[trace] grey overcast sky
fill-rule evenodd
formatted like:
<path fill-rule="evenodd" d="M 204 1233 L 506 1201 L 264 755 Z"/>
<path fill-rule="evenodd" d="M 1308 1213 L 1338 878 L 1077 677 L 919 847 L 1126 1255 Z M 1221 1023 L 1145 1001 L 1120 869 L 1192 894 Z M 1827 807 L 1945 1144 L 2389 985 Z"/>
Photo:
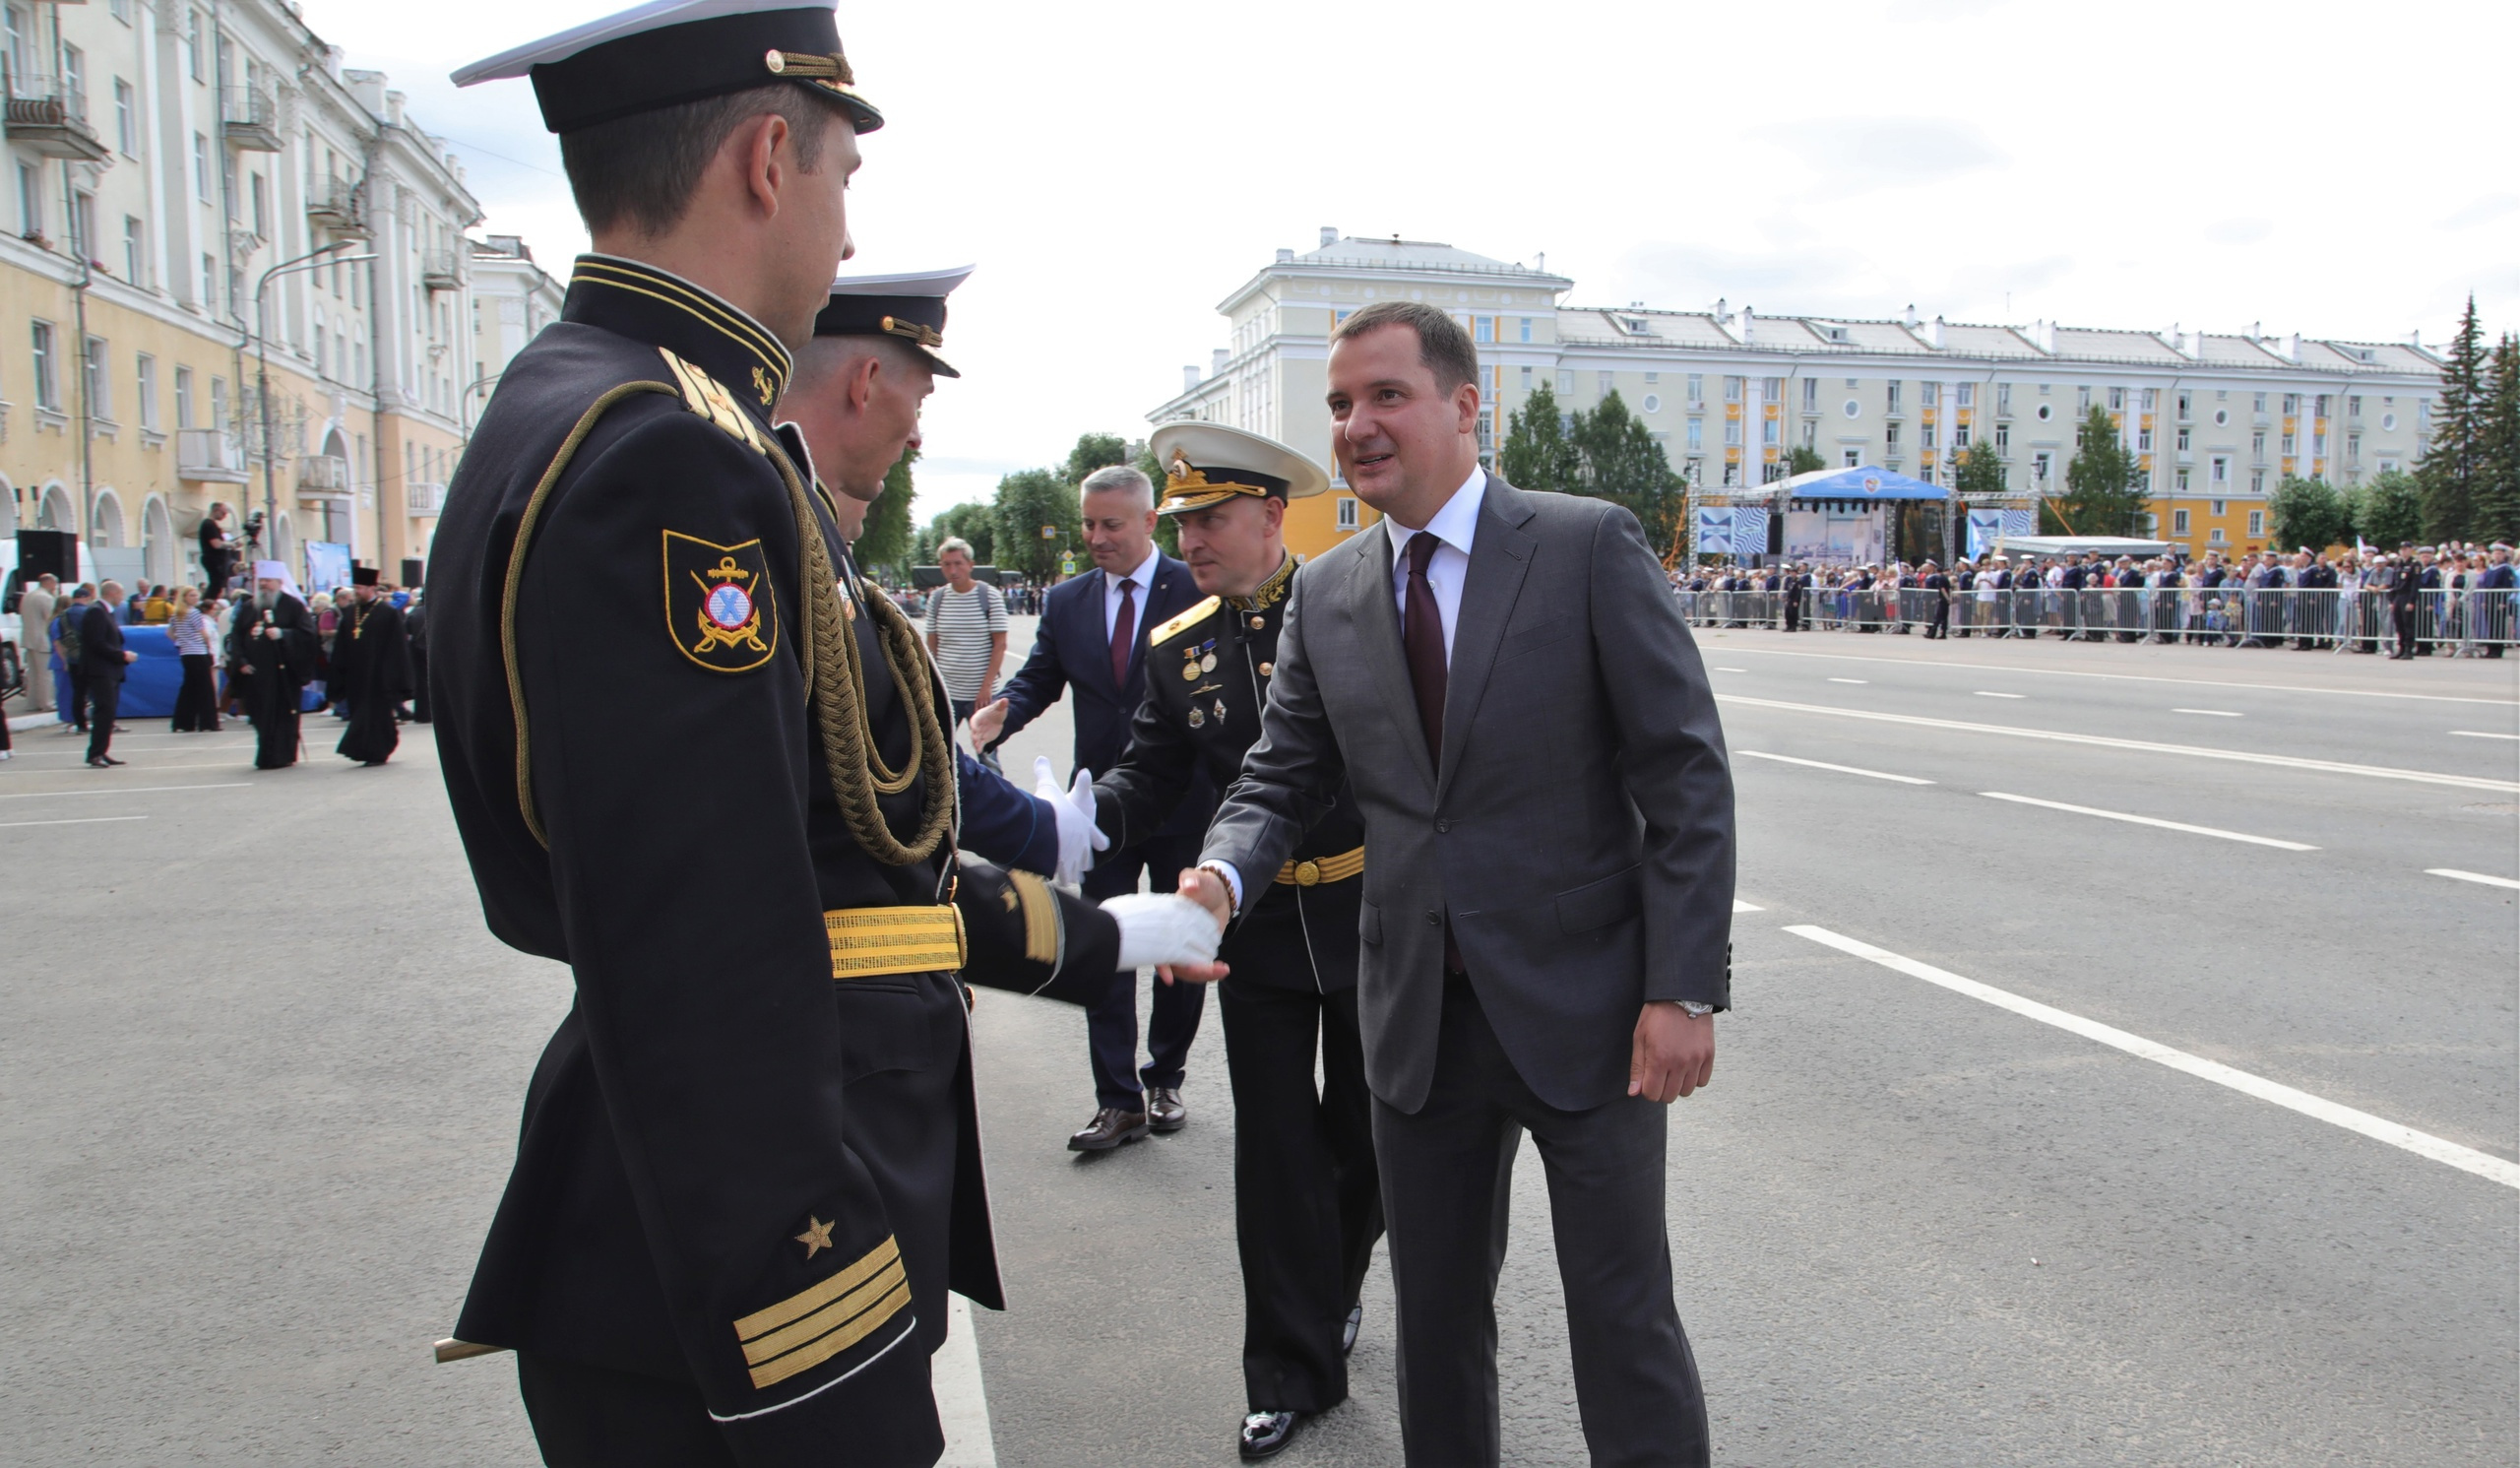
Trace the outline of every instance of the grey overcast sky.
<path fill-rule="evenodd" d="M 1269 4 L 928 2 L 840 8 L 840 29 L 864 93 L 887 112 L 851 199 L 859 269 L 980 266 L 954 300 L 948 354 L 966 374 L 930 400 L 917 514 L 989 493 L 1004 471 L 1057 461 L 1082 430 L 1143 436 L 1145 415 L 1226 338 L 1215 304 L 1283 247 L 1313 248 L 1319 227 L 1445 242 L 1573 277 L 1571 303 L 1699 308 L 1721 296 L 1770 313 L 1938 314 L 1957 320 L 2229 330 L 2440 342 L 2473 290 L 2491 330 L 2520 329 L 2520 125 L 2508 99 L 2520 10 L 2508 1 L 2127 0 L 2097 8 L 2043 0 L 1796 0 L 1791 4 L 1274 1 Z M 585 240 L 524 82 L 452 90 L 453 66 L 619 8 L 609 0 L 303 0 L 306 20 L 355 66 L 381 69 L 464 159 L 489 231 L 522 234 L 556 275 Z"/>

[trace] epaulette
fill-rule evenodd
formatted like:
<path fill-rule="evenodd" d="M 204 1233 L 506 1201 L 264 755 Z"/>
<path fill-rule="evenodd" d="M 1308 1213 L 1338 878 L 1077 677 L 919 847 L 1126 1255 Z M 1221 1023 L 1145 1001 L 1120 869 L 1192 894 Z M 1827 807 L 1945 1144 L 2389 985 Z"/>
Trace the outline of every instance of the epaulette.
<path fill-rule="evenodd" d="M 1222 606 L 1222 598 L 1210 596 L 1173 617 L 1154 628 L 1149 634 L 1149 647 L 1159 645 L 1167 639 L 1194 626 L 1217 612 Z"/>
<path fill-rule="evenodd" d="M 657 349 L 690 412 L 714 422 L 731 436 L 762 454 L 768 452 L 762 435 L 725 388 L 703 370 L 661 346 Z"/>

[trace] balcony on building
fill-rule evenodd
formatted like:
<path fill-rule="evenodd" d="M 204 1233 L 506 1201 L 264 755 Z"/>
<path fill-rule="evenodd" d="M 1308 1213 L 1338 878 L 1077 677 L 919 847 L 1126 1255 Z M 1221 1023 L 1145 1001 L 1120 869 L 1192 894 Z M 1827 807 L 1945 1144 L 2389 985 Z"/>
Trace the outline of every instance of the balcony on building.
<path fill-rule="evenodd" d="M 356 182 L 339 175 L 329 175 L 310 186 L 307 208 L 309 223 L 338 239 L 367 239 L 373 232 L 364 222 L 363 202 Z"/>
<path fill-rule="evenodd" d="M 406 514 L 412 518 L 434 517 L 443 513 L 446 496 L 446 486 L 442 483 L 419 481 L 410 481 L 406 484 Z"/>
<path fill-rule="evenodd" d="M 218 429 L 202 428 L 181 428 L 176 432 L 178 477 L 181 480 L 195 482 L 246 483 L 249 479 L 244 446 L 238 437 Z"/>
<path fill-rule="evenodd" d="M 223 91 L 223 131 L 227 144 L 242 151 L 276 153 L 283 152 L 282 132 L 277 98 L 268 87 L 231 87 Z"/>
<path fill-rule="evenodd" d="M 110 164 L 110 151 L 89 123 L 84 96 L 63 87 L 58 78 L 10 73 L 6 79 L 5 122 L 7 142 L 47 158 Z"/>
<path fill-rule="evenodd" d="M 461 288 L 464 283 L 462 264 L 464 253 L 452 249 L 431 250 L 424 255 L 422 276 L 424 285 L 429 291 L 453 291 Z"/>
<path fill-rule="evenodd" d="M 348 467 L 345 458 L 329 455 L 308 455 L 299 460 L 298 489 L 301 497 L 321 497 L 346 494 L 349 486 Z"/>

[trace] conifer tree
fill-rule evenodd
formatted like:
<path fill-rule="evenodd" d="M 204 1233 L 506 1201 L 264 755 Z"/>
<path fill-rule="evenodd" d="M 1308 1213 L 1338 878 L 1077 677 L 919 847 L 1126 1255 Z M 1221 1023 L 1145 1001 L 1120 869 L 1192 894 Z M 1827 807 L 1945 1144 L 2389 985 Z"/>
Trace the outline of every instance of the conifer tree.
<path fill-rule="evenodd" d="M 2520 542 L 2520 337 L 2506 332 L 2491 354 L 2482 431 L 2481 463 L 2470 537 L 2479 541 Z"/>
<path fill-rule="evenodd" d="M 2468 536 L 2477 517 L 2477 493 L 2485 447 L 2486 388 L 2486 351 L 2474 297 L 2470 296 L 2442 371 L 2439 411 L 2434 415 L 2432 432 L 2417 469 L 2424 505 L 2423 537 L 2435 542 Z"/>
<path fill-rule="evenodd" d="M 1509 482 L 1520 488 L 1559 492 L 1580 492 L 1581 456 L 1567 433 L 1565 418 L 1549 386 L 1544 382 L 1509 415 L 1507 433 L 1497 455 L 1497 472 Z"/>
<path fill-rule="evenodd" d="M 2095 404 L 2078 429 L 2076 453 L 2066 468 L 2066 493 L 2042 501 L 2042 533 L 2092 536 L 2132 536 L 2146 505 L 2135 455 L 2121 440 L 2117 423 L 2108 410 Z"/>
<path fill-rule="evenodd" d="M 1569 438 L 1578 456 L 1578 479 L 1570 490 L 1615 501 L 1635 515 L 1651 546 L 1670 546 L 1683 511 L 1684 488 L 1664 448 L 1644 422 L 1630 413 L 1615 390 L 1591 413 L 1577 413 Z"/>

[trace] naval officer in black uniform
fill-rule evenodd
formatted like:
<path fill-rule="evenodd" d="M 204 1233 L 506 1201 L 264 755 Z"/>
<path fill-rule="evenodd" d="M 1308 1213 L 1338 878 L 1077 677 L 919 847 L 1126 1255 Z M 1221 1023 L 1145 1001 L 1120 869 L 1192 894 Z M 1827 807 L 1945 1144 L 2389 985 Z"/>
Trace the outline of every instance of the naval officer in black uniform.
<path fill-rule="evenodd" d="M 856 94 L 830 10 L 695 1 L 632 11 L 465 68 L 458 84 L 530 74 L 597 249 L 577 262 L 562 314 L 505 373 L 466 456 L 433 546 L 431 673 L 443 774 L 490 928 L 506 943 L 572 966 L 577 996 L 529 1086 L 517 1161 L 445 1358 L 511 1347 L 542 1456 L 552 1465 L 925 1465 L 943 1450 L 927 1378 L 949 1290 L 1001 1303 L 974 1117 L 965 995 L 957 977 L 1053 993 L 1169 950 L 1202 961 L 1161 904 L 1117 920 L 1028 876 L 955 859 L 954 756 L 917 635 L 887 603 L 843 597 L 833 520 L 772 426 L 772 413 L 848 243 L 844 186 L 879 114 Z"/>
<path fill-rule="evenodd" d="M 1352 798 L 1345 792 L 1226 938 L 1221 954 L 1234 971 L 1220 992 L 1235 1113 L 1235 1225 L 1245 1292 L 1244 1369 L 1248 1409 L 1236 1441 L 1244 1459 L 1270 1457 L 1285 1447 L 1300 1423 L 1348 1396 L 1345 1357 L 1360 1321 L 1359 1288 L 1383 1225 L 1354 993 L 1364 832 Z M 1160 514 L 1174 518 L 1182 554 L 1206 599 L 1149 631 L 1146 693 L 1134 716 L 1126 755 L 1096 783 L 1099 828 L 1118 848 L 1160 828 L 1203 770 L 1218 789 L 1231 785 L 1258 734 L 1296 561 L 1282 543 L 1287 500 L 1325 491 L 1328 476 L 1302 454 L 1259 435 L 1217 424 L 1180 422 L 1158 428 L 1149 447 L 1168 473 Z"/>

